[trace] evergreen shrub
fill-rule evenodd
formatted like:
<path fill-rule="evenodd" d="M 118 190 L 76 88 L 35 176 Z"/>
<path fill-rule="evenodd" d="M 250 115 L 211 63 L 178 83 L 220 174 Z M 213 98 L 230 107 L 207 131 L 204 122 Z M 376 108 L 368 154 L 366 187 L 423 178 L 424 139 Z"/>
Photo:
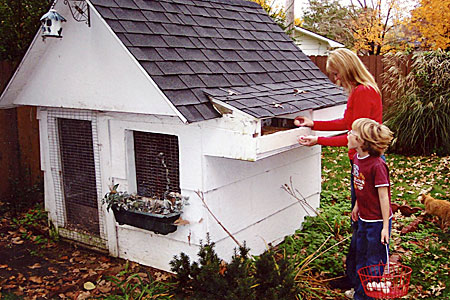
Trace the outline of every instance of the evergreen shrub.
<path fill-rule="evenodd" d="M 215 300 L 219 299 L 228 300 L 236 300 L 243 299 L 250 300 L 263 299 L 268 300 L 297 299 L 298 289 L 295 283 L 293 271 L 288 262 L 283 258 L 276 258 L 274 252 L 268 250 L 259 257 L 253 259 L 249 255 L 249 249 L 245 245 L 236 250 L 230 262 L 226 263 L 218 257 L 214 249 L 215 243 L 210 240 L 208 236 L 205 244 L 201 243 L 198 254 L 199 258 L 198 262 L 190 262 L 190 258 L 184 253 L 174 257 L 170 263 L 172 272 L 176 273 L 175 278 L 174 292 L 180 297 L 195 300 Z"/>

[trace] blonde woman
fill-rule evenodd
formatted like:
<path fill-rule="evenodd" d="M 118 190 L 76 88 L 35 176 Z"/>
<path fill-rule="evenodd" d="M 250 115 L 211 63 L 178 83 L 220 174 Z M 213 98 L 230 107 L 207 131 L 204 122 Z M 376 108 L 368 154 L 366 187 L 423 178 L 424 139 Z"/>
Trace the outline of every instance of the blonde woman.
<path fill-rule="evenodd" d="M 348 49 L 343 48 L 339 48 L 330 53 L 327 60 L 327 72 L 333 74 L 335 82 L 346 90 L 349 95 L 345 112 L 343 118 L 327 121 L 313 121 L 306 117 L 300 116 L 296 118 L 298 126 L 309 127 L 317 131 L 334 131 L 351 130 L 352 123 L 357 119 L 362 118 L 368 118 L 380 123 L 382 122 L 382 102 L 380 92 L 374 78 L 368 71 L 357 55 Z M 301 145 L 308 146 L 312 146 L 317 144 L 325 146 L 347 146 L 348 139 L 346 134 L 332 137 L 312 136 L 303 136 L 299 137 L 298 141 Z M 355 257 L 355 248 L 354 237 L 352 237 L 352 242 L 349 249 L 346 262 L 346 271 L 349 282 L 342 282 L 339 287 L 345 288 L 353 286 L 356 279 L 354 276 L 356 264 Z M 356 200 L 353 185 L 353 175 L 351 175 L 351 188 L 352 210 Z M 353 158 L 356 152 L 356 149 L 349 149 L 348 153 L 350 161 L 353 167 Z M 353 223 L 353 232 L 356 232 L 357 223 Z M 350 290 L 347 296 L 351 296 Z"/>

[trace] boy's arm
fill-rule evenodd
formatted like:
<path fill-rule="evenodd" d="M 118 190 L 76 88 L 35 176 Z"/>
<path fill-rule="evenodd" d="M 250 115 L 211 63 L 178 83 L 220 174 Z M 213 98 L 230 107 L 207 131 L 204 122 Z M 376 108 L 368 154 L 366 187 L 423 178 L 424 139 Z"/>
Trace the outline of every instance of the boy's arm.
<path fill-rule="evenodd" d="M 383 228 L 381 232 L 381 243 L 385 244 L 389 243 L 389 223 L 390 211 L 389 202 L 388 187 L 384 186 L 380 187 L 378 187 L 378 193 L 380 204 L 383 221 Z"/>
<path fill-rule="evenodd" d="M 359 212 L 358 202 L 356 200 L 355 205 L 351 213 L 351 219 L 355 222 L 359 221 L 358 220 L 358 216 Z"/>

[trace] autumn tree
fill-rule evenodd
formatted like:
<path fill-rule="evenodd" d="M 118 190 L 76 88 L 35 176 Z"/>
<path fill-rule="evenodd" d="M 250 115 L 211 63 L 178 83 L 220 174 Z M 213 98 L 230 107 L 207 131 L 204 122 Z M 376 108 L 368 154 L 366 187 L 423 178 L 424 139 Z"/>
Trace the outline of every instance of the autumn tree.
<path fill-rule="evenodd" d="M 309 0 L 302 19 L 302 27 L 316 33 L 344 44 L 347 48 L 352 48 L 354 42 L 353 33 L 351 28 L 352 16 L 352 11 L 347 7 L 342 5 L 340 1 L 336 0 Z"/>
<path fill-rule="evenodd" d="M 412 10 L 409 29 L 411 30 L 413 41 L 418 41 L 424 49 L 431 50 L 441 49 L 450 50 L 450 0 L 420 0 L 419 4 L 416 8 Z"/>
<path fill-rule="evenodd" d="M 379 55 L 387 52 L 390 48 L 386 42 L 386 38 L 389 31 L 400 24 L 400 16 L 402 12 L 401 0 L 387 0 L 383 1 L 379 0 L 372 1 L 360 0 L 351 0 L 350 8 L 352 12 L 352 18 L 353 18 L 351 27 L 353 32 L 353 35 L 355 42 L 352 48 L 362 54 L 372 54 Z"/>
<path fill-rule="evenodd" d="M 0 59 L 5 60 L 18 61 L 25 53 L 29 45 L 36 33 L 40 25 L 39 19 L 49 8 L 50 4 L 50 0 L 0 0 Z"/>
<path fill-rule="evenodd" d="M 284 29 L 288 26 L 285 24 L 286 18 L 286 12 L 283 7 L 279 6 L 280 5 L 275 5 L 273 0 L 248 0 L 254 2 L 260 5 L 277 24 Z"/>

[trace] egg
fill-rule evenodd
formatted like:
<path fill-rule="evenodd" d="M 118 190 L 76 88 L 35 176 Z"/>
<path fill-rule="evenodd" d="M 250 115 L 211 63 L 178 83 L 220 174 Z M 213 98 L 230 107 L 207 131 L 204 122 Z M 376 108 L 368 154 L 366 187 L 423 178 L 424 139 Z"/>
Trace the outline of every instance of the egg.
<path fill-rule="evenodd" d="M 387 288 L 391 288 L 392 284 L 390 281 L 386 281 L 385 284 Z"/>
<path fill-rule="evenodd" d="M 382 290 L 383 293 L 385 294 L 389 294 L 390 292 L 390 288 L 386 287 L 385 286 Z"/>
<path fill-rule="evenodd" d="M 368 282 L 367 285 L 367 290 L 369 291 L 373 291 L 374 289 L 373 290 L 373 286 L 372 282 Z"/>
<path fill-rule="evenodd" d="M 296 120 L 298 119 L 294 120 L 294 125 L 296 126 L 300 126 L 301 123 L 300 120 Z"/>
<path fill-rule="evenodd" d="M 374 282 L 374 283 L 376 287 L 377 292 L 378 291 L 381 291 L 382 287 L 382 284 L 379 282 Z"/>

